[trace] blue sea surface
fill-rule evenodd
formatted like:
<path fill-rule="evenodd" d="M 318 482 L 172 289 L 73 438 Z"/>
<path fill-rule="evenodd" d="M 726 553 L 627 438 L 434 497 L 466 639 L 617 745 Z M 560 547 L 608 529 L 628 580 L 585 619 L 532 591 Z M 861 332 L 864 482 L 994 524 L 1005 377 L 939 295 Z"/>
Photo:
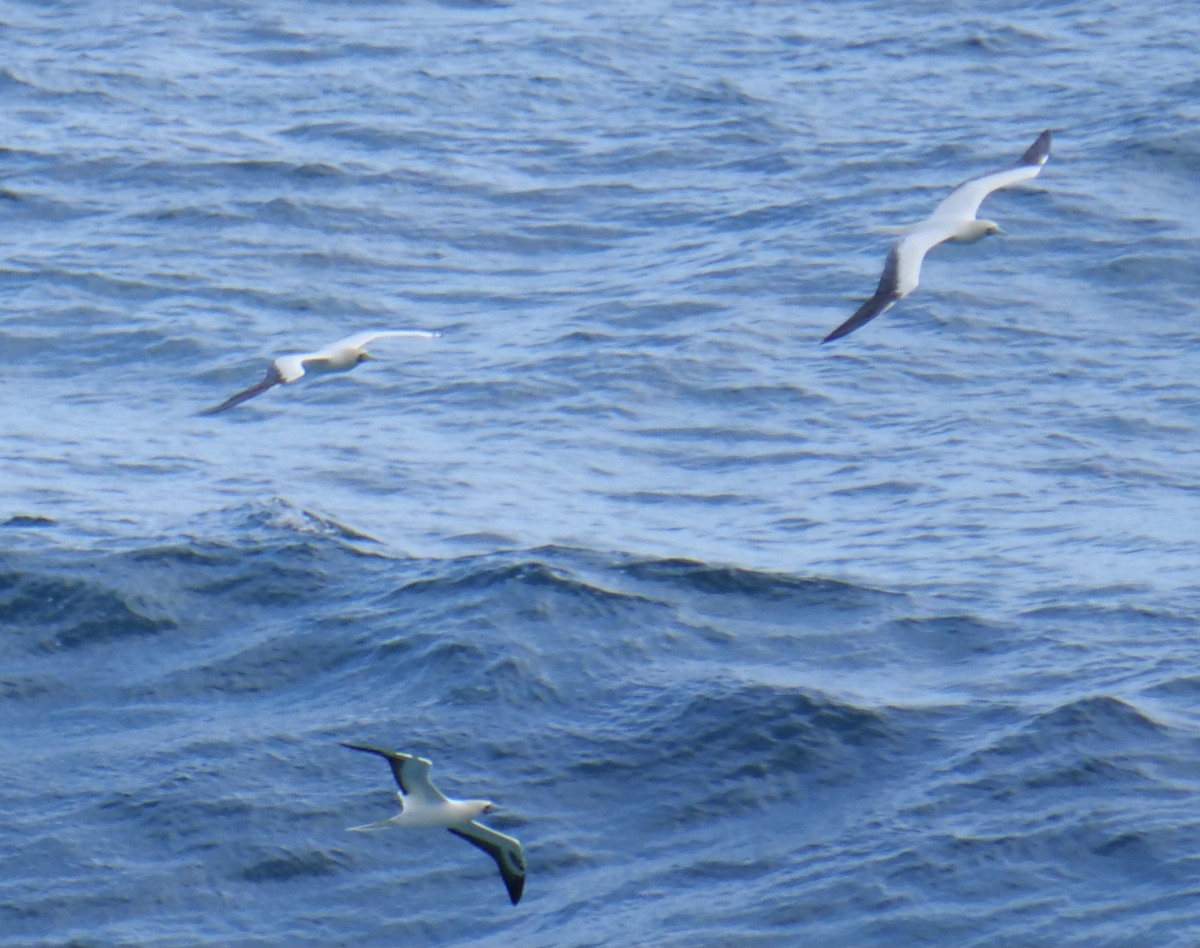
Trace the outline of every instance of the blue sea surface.
<path fill-rule="evenodd" d="M 1200 944 L 1200 185 L 1200 9 L 1191 3 L 784 3 L 222 2 L 27 3 L 0 5 L 0 748 L 0 946 L 15 946 L 1182 946 Z M 919 290 L 849 338 L 819 344 L 874 288 L 895 226 L 922 219 L 957 181 L 1014 162 L 1044 128 L 1056 129 L 1052 156 L 1035 182 L 991 195 L 983 209 L 1006 234 L 930 254 Z M 397 810 L 388 768 L 338 741 L 375 744 L 429 757 L 442 790 L 500 804 L 489 823 L 523 841 L 529 870 L 524 900 L 511 907 L 492 861 L 443 831 L 345 832 Z M 214 418 L 196 414 L 260 379 L 270 358 L 376 327 L 437 330 L 439 338 L 381 340 L 355 372 L 277 388 Z"/>

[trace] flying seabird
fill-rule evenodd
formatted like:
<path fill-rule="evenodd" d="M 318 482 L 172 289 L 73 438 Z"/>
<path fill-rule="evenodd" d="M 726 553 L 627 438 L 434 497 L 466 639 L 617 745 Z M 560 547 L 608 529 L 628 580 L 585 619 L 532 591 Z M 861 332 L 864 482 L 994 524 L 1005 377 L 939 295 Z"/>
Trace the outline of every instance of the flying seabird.
<path fill-rule="evenodd" d="M 374 357 L 364 347 L 379 338 L 412 337 L 433 338 L 440 334 L 418 330 L 398 330 L 394 331 L 367 331 L 350 336 L 312 353 L 286 355 L 275 359 L 260 382 L 232 396 L 220 404 L 198 413 L 207 416 L 223 412 L 280 384 L 292 383 L 305 376 L 319 375 L 346 371 Z"/>
<path fill-rule="evenodd" d="M 917 288 L 923 258 L 932 248 L 945 241 L 972 242 L 990 234 L 1003 232 L 995 222 L 976 218 L 980 205 L 992 192 L 1036 177 L 1049 156 L 1053 130 L 1044 130 L 1015 165 L 969 179 L 956 187 L 936 208 L 929 218 L 909 228 L 890 250 L 876 291 L 852 316 L 825 337 L 824 342 L 841 338 L 871 320 Z"/>
<path fill-rule="evenodd" d="M 523 893 L 526 871 L 522 845 L 518 840 L 477 822 L 476 817 L 496 809 L 495 804 L 484 800 L 450 800 L 434 787 L 429 776 L 431 762 L 427 759 L 364 745 L 341 742 L 344 747 L 378 755 L 387 760 L 399 789 L 397 795 L 402 809 L 400 813 L 388 819 L 350 828 L 353 832 L 394 826 L 441 827 L 484 851 L 496 862 L 513 906 L 518 903 Z"/>

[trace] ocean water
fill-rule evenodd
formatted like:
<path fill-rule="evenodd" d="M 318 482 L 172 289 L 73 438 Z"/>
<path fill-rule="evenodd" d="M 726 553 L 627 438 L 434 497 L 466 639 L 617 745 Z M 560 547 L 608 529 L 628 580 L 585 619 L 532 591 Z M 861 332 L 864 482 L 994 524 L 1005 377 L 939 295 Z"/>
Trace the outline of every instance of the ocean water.
<path fill-rule="evenodd" d="M 1200 359 L 1197 355 L 1200 229 L 1200 14 L 1193 4 L 1020 3 L 1002 12 L 970 2 L 540 4 L 151 0 L 136 4 L 12 2 L 0 6 L 0 399 L 0 734 L 0 945 L 1194 946 L 1200 938 Z M 1007 234 L 930 255 L 918 291 L 850 338 L 818 344 L 875 287 L 892 226 L 921 219 L 958 180 L 1011 162 L 1048 126 L 1055 148 L 1038 180 L 984 204 Z M 498 802 L 492 824 L 525 843 L 529 883 L 514 909 L 490 860 L 442 832 L 345 833 L 395 811 L 388 769 L 340 741 L 369 742 L 427 756 L 444 791 Z M 195 414 L 261 377 L 268 358 L 373 327 L 437 329 L 439 339 L 379 342 L 375 361 L 345 375 L 275 390 L 215 418 Z"/>

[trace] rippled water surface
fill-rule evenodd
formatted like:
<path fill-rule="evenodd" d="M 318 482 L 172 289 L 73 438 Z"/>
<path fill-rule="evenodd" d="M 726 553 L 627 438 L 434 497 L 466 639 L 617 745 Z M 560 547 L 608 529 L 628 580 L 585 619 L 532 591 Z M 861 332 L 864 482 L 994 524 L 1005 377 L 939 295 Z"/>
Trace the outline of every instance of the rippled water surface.
<path fill-rule="evenodd" d="M 1000 14 L 973 3 L 690 4 L 10 3 L 0 7 L 0 355 L 0 724 L 8 764 L 0 783 L 0 945 L 1195 945 L 1200 927 L 1200 676 L 1198 271 L 1200 183 L 1200 15 L 1191 4 L 1021 4 Z M 984 204 L 1006 235 L 930 254 L 917 292 L 849 338 L 818 344 L 875 286 L 893 227 L 921 219 L 958 180 L 1014 161 L 1044 127 L 1056 129 L 1053 155 L 1037 180 Z M 337 746 L 346 739 L 428 755 L 446 792 L 496 800 L 495 826 L 523 840 L 530 872 L 524 900 L 513 909 L 488 858 L 441 832 L 344 833 L 395 810 L 385 766 Z M 381 341 L 354 373 L 282 387 L 214 418 L 196 414 L 261 377 L 268 358 L 375 327 L 436 329 L 438 339 Z"/>

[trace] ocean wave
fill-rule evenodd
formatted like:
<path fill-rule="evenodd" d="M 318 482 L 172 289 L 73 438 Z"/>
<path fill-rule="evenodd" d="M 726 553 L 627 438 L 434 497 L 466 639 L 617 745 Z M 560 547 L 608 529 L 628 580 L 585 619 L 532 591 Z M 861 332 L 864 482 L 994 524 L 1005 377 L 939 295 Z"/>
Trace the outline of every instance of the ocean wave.
<path fill-rule="evenodd" d="M 816 691 L 718 679 L 700 681 L 693 678 L 673 686 L 658 684 L 636 688 L 605 716 L 609 722 L 575 734 L 584 747 L 570 768 L 581 780 L 601 773 L 663 794 L 663 805 L 697 819 L 714 814 L 766 806 L 770 802 L 804 793 L 804 787 L 852 786 L 893 754 L 903 734 L 887 713 L 833 698 Z"/>
<path fill-rule="evenodd" d="M 621 572 L 636 579 L 669 585 L 692 592 L 718 596 L 730 595 L 751 600 L 786 601 L 800 605 L 843 606 L 852 603 L 864 603 L 890 597 L 895 594 L 842 581 L 774 574 L 734 567 L 713 565 L 682 559 L 664 559 L 631 562 L 621 567 Z"/>
<path fill-rule="evenodd" d="M 143 594 L 112 589 L 92 579 L 28 569 L 12 570 L 11 563 L 8 571 L 0 576 L 0 617 L 23 638 L 28 646 L 44 651 L 68 650 L 124 640 L 157 636 L 178 628 L 179 621 Z"/>
<path fill-rule="evenodd" d="M 248 863 L 241 871 L 242 878 L 255 883 L 287 882 L 302 878 L 321 878 L 340 873 L 349 863 L 344 853 L 313 849 L 296 849 L 276 847 L 264 851 L 261 856 Z"/>

